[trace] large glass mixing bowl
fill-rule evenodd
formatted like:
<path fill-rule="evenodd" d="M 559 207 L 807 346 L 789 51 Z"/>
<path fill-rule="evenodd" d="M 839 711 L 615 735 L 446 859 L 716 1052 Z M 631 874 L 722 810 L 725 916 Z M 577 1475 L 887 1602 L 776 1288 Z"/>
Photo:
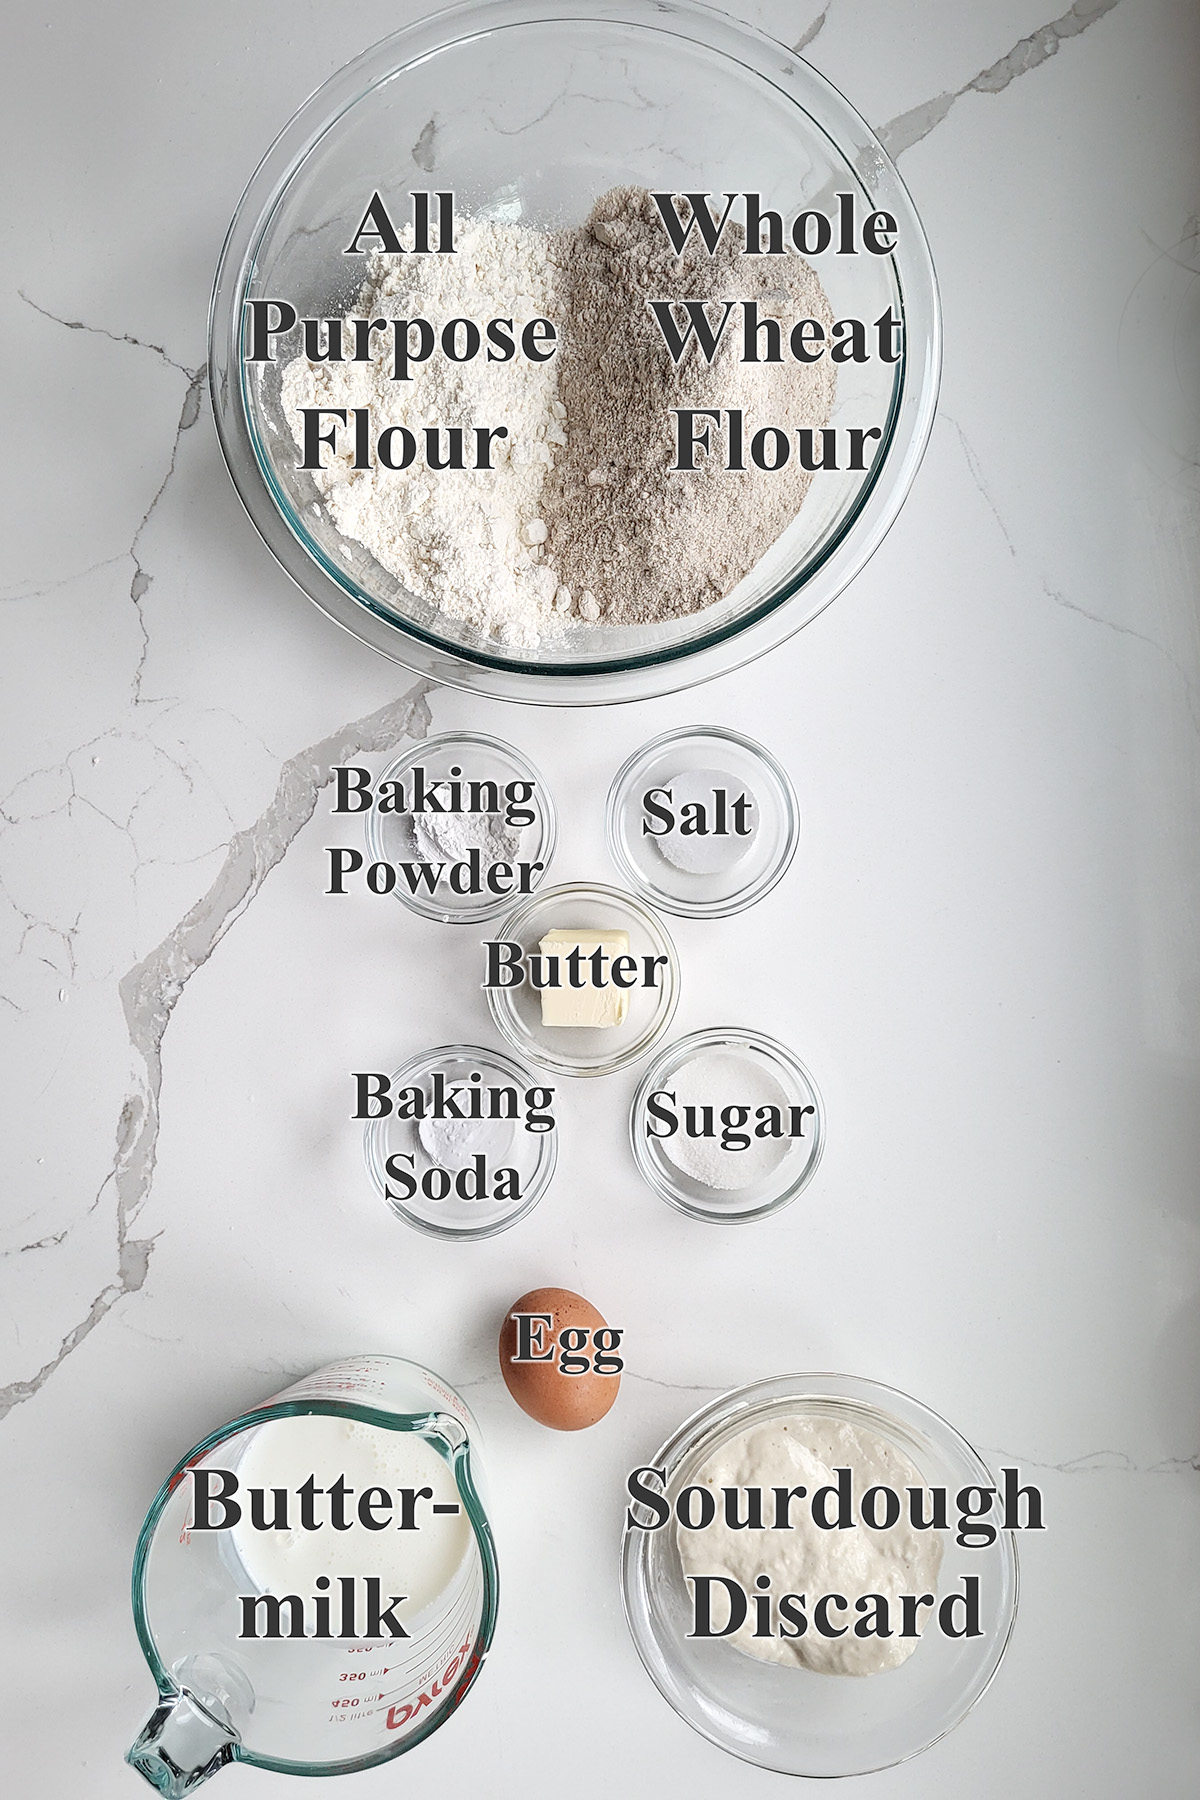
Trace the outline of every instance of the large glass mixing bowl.
<path fill-rule="evenodd" d="M 391 36 L 344 67 L 297 111 L 257 168 L 235 214 L 218 267 L 210 318 L 210 375 L 220 442 L 243 503 L 274 556 L 313 601 L 357 637 L 403 665 L 447 684 L 513 699 L 555 704 L 600 704 L 672 691 L 738 667 L 784 640 L 826 607 L 870 558 L 895 518 L 915 476 L 932 424 L 940 367 L 940 318 L 934 272 L 922 228 L 898 174 L 868 127 L 829 83 L 785 47 L 718 12 L 682 0 L 485 0 L 436 14 Z M 342 255 L 373 193 L 396 196 L 405 210 L 412 190 L 452 190 L 458 210 L 553 229 L 582 222 L 598 195 L 625 182 L 677 193 L 756 193 L 787 221 L 805 209 L 836 215 L 838 194 L 852 193 L 858 214 L 890 212 L 898 228 L 892 254 L 825 254 L 814 260 L 835 317 L 874 321 L 891 307 L 902 323 L 900 360 L 841 363 L 832 426 L 882 430 L 869 469 L 819 471 L 791 525 L 730 594 L 692 615 L 639 626 L 576 623 L 532 649 L 483 638 L 414 594 L 335 528 L 299 459 L 280 397 L 280 370 L 300 339 L 282 340 L 279 360 L 247 366 L 243 354 L 249 300 L 287 298 L 304 318 L 347 312 L 363 280 L 363 258 Z"/>

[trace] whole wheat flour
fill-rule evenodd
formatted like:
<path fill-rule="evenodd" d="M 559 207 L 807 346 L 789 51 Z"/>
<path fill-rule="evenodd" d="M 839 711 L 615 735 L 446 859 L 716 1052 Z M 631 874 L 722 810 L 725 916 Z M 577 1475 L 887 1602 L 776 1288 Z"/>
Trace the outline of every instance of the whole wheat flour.
<path fill-rule="evenodd" d="M 812 479 L 793 456 L 780 471 L 727 471 L 719 455 L 699 457 L 695 473 L 671 472 L 675 440 L 674 408 L 743 408 L 748 425 L 822 428 L 833 410 L 835 374 L 830 362 L 742 363 L 740 311 L 735 308 L 710 367 L 691 342 L 674 367 L 648 300 L 703 300 L 711 326 L 720 324 L 724 301 L 754 300 L 760 317 L 781 321 L 783 338 L 796 318 L 817 318 L 828 332 L 833 317 L 817 276 L 801 258 L 745 258 L 743 228 L 730 221 L 711 257 L 695 231 L 679 256 L 673 251 L 651 196 L 644 188 L 622 188 L 601 197 L 563 262 L 563 312 L 571 323 L 558 370 L 559 397 L 566 409 L 569 442 L 548 475 L 540 507 L 550 529 L 548 550 L 565 585 L 594 594 L 606 623 L 640 624 L 691 613 L 724 596 L 747 574 L 798 512 Z M 675 308 L 677 323 L 686 328 L 686 314 Z"/>

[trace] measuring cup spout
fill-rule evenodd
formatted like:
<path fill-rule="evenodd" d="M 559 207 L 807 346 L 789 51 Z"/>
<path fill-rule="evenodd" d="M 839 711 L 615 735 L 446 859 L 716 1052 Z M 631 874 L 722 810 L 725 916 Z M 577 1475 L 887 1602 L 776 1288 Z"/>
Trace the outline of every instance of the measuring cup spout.
<path fill-rule="evenodd" d="M 483 1664 L 495 1627 L 499 1591 L 495 1549 L 479 1481 L 477 1426 L 458 1394 L 429 1371 L 400 1359 L 371 1355 L 332 1364 L 213 1432 L 176 1465 L 148 1510 L 134 1553 L 132 1596 L 136 1633 L 157 1690 L 157 1706 L 125 1759 L 161 1796 L 181 1800 L 229 1762 L 301 1776 L 326 1776 L 381 1764 L 415 1747 L 454 1715 Z M 337 1564 L 307 1537 L 325 1522 L 307 1511 L 307 1490 L 373 1497 Z M 394 1543 L 369 1536 L 384 1529 L 382 1494 L 403 1520 Z M 330 1510 L 331 1529 L 352 1530 Z"/>
<path fill-rule="evenodd" d="M 239 1736 L 231 1725 L 223 1721 L 185 1689 L 162 1694 L 158 1705 L 125 1758 L 167 1800 L 181 1800 L 232 1759 Z"/>

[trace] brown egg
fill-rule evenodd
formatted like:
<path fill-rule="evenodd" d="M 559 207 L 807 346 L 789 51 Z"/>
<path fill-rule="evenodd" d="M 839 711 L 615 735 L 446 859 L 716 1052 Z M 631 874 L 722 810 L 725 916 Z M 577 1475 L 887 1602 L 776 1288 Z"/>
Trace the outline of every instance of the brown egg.
<path fill-rule="evenodd" d="M 547 1287 L 526 1292 L 508 1309 L 500 1332 L 499 1357 L 502 1376 L 516 1403 L 535 1420 L 555 1430 L 572 1431 L 592 1426 L 608 1412 L 615 1401 L 620 1382 L 620 1373 L 597 1373 L 593 1366 L 598 1354 L 602 1363 L 620 1357 L 620 1332 L 609 1332 L 602 1315 L 583 1297 L 563 1288 Z M 578 1346 L 573 1355 L 588 1362 L 587 1372 L 563 1373 L 558 1365 L 565 1355 L 570 1363 L 572 1352 L 559 1341 L 563 1333 L 587 1331 L 587 1341 L 581 1344 L 577 1336 L 568 1342 Z M 519 1347 L 518 1314 L 542 1315 L 542 1322 L 524 1326 L 525 1345 L 539 1360 L 513 1362 Z M 600 1347 L 593 1342 L 596 1332 L 604 1333 Z"/>

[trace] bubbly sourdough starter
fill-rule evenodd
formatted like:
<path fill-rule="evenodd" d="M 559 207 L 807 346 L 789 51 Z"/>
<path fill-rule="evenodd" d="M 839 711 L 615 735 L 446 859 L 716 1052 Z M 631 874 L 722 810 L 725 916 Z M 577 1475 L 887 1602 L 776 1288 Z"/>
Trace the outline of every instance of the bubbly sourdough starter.
<path fill-rule="evenodd" d="M 728 1575 L 752 1597 L 756 1576 L 768 1573 L 774 1598 L 788 1592 L 808 1595 L 809 1630 L 800 1638 L 753 1638 L 754 1605 L 744 1626 L 726 1640 L 751 1657 L 828 1674 L 868 1675 L 899 1666 L 912 1654 L 920 1639 L 854 1637 L 854 1600 L 874 1592 L 887 1597 L 894 1630 L 900 1629 L 898 1595 L 935 1593 L 944 1544 L 938 1531 L 913 1531 L 903 1511 L 896 1527 L 878 1532 L 860 1523 L 856 1510 L 863 1491 L 876 1484 L 891 1487 L 903 1500 L 906 1487 L 926 1485 L 922 1476 L 906 1456 L 867 1429 L 833 1418 L 789 1416 L 770 1420 L 724 1441 L 691 1479 L 719 1493 L 723 1487 L 761 1487 L 764 1492 L 764 1517 L 771 1517 L 772 1486 L 807 1487 L 809 1501 L 792 1503 L 792 1530 L 733 1531 L 725 1524 L 719 1498 L 717 1516 L 707 1529 L 693 1531 L 677 1526 L 677 1540 L 685 1575 Z M 852 1468 L 856 1513 L 854 1529 L 825 1531 L 814 1525 L 808 1505 L 817 1488 L 835 1484 L 837 1467 Z M 811 1608 L 818 1596 L 832 1592 L 845 1596 L 851 1612 L 833 1616 L 851 1627 L 844 1638 L 826 1639 L 815 1633 Z"/>

